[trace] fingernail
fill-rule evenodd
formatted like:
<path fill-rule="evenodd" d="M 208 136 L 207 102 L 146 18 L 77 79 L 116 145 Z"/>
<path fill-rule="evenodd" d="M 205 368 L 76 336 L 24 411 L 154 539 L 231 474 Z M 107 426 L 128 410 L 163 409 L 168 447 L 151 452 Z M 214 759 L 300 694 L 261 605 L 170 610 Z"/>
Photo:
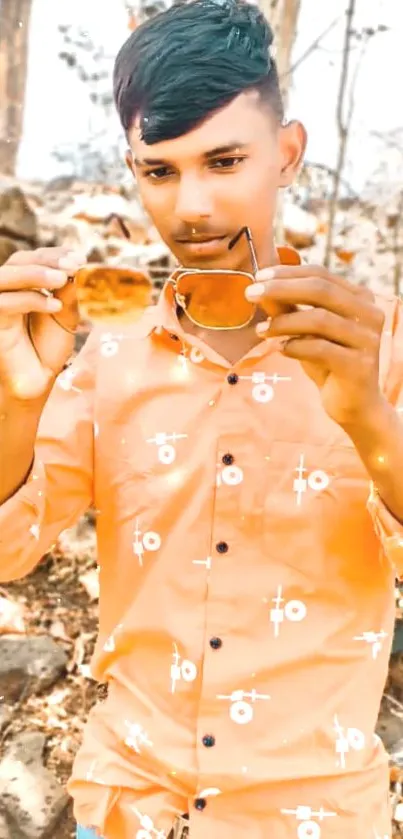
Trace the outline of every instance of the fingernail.
<path fill-rule="evenodd" d="M 45 272 L 46 278 L 49 283 L 50 284 L 55 287 L 65 284 L 67 278 L 64 272 L 52 269 L 47 269 Z"/>
<path fill-rule="evenodd" d="M 269 319 L 269 320 L 258 323 L 256 327 L 256 332 L 258 335 L 262 335 L 266 333 L 269 329 L 271 324 L 271 319 Z"/>
<path fill-rule="evenodd" d="M 264 283 L 255 283 L 252 285 L 247 287 L 245 294 L 248 299 L 256 299 L 262 296 L 265 291 L 265 287 Z"/>
<path fill-rule="evenodd" d="M 60 311 L 62 308 L 62 303 L 59 299 L 53 298 L 48 298 L 46 301 L 46 308 L 50 311 Z"/>
<path fill-rule="evenodd" d="M 257 279 L 270 280 L 274 278 L 275 274 L 275 273 L 274 269 L 273 269 L 267 268 L 269 269 L 260 269 L 260 270 L 256 272 L 256 277 Z"/>

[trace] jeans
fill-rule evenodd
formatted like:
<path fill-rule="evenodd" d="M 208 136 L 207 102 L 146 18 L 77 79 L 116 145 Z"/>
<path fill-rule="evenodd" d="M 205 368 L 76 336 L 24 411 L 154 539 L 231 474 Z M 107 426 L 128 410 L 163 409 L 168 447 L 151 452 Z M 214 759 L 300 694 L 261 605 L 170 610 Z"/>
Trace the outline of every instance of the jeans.
<path fill-rule="evenodd" d="M 188 815 L 184 815 L 183 817 L 178 817 L 174 828 L 171 830 L 167 839 L 186 839 L 188 836 Z M 99 839 L 95 831 L 78 825 L 77 828 L 76 839 Z"/>

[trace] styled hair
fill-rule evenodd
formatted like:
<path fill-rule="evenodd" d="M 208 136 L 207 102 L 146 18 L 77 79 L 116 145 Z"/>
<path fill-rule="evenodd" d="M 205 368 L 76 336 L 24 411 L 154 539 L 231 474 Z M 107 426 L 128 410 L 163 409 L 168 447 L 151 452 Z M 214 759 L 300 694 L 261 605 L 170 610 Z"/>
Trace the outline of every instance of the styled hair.
<path fill-rule="evenodd" d="M 284 113 L 276 65 L 270 54 L 273 37 L 272 29 L 257 5 L 241 0 L 180 0 L 171 7 L 148 20 L 133 31 L 118 53 L 114 66 L 113 83 L 115 104 L 126 135 L 138 117 L 142 140 L 149 145 L 181 136 L 194 129 L 215 112 L 228 104 L 243 91 L 256 90 L 263 105 L 270 105 L 277 118 L 282 122 Z"/>

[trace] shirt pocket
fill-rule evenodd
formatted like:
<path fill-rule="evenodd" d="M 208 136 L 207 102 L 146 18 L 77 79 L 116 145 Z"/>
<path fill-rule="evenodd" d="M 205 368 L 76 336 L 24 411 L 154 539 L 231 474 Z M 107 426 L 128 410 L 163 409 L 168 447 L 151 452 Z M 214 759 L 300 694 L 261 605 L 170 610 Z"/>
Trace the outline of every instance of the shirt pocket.
<path fill-rule="evenodd" d="M 353 445 L 321 445 L 293 442 L 273 442 L 267 466 L 262 538 L 267 558 L 293 570 L 306 580 L 337 582 L 342 579 L 373 586 L 379 582 L 376 572 L 385 574 L 385 567 L 381 568 L 379 545 L 367 507 L 371 479 Z"/>

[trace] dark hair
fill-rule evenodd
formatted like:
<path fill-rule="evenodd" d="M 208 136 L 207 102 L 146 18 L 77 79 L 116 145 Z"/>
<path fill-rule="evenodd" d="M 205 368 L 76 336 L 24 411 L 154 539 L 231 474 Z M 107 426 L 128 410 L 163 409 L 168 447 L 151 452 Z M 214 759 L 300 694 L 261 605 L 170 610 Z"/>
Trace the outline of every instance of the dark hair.
<path fill-rule="evenodd" d="M 284 116 L 276 64 L 269 54 L 274 32 L 257 6 L 242 0 L 181 0 L 172 6 L 139 26 L 130 36 L 119 51 L 114 68 L 114 96 L 121 123 L 127 134 L 139 115 L 142 139 L 148 144 L 175 138 L 187 133 L 196 127 L 215 111 L 228 104 L 243 91 L 256 89 L 262 102 L 270 104 L 280 122 Z"/>

